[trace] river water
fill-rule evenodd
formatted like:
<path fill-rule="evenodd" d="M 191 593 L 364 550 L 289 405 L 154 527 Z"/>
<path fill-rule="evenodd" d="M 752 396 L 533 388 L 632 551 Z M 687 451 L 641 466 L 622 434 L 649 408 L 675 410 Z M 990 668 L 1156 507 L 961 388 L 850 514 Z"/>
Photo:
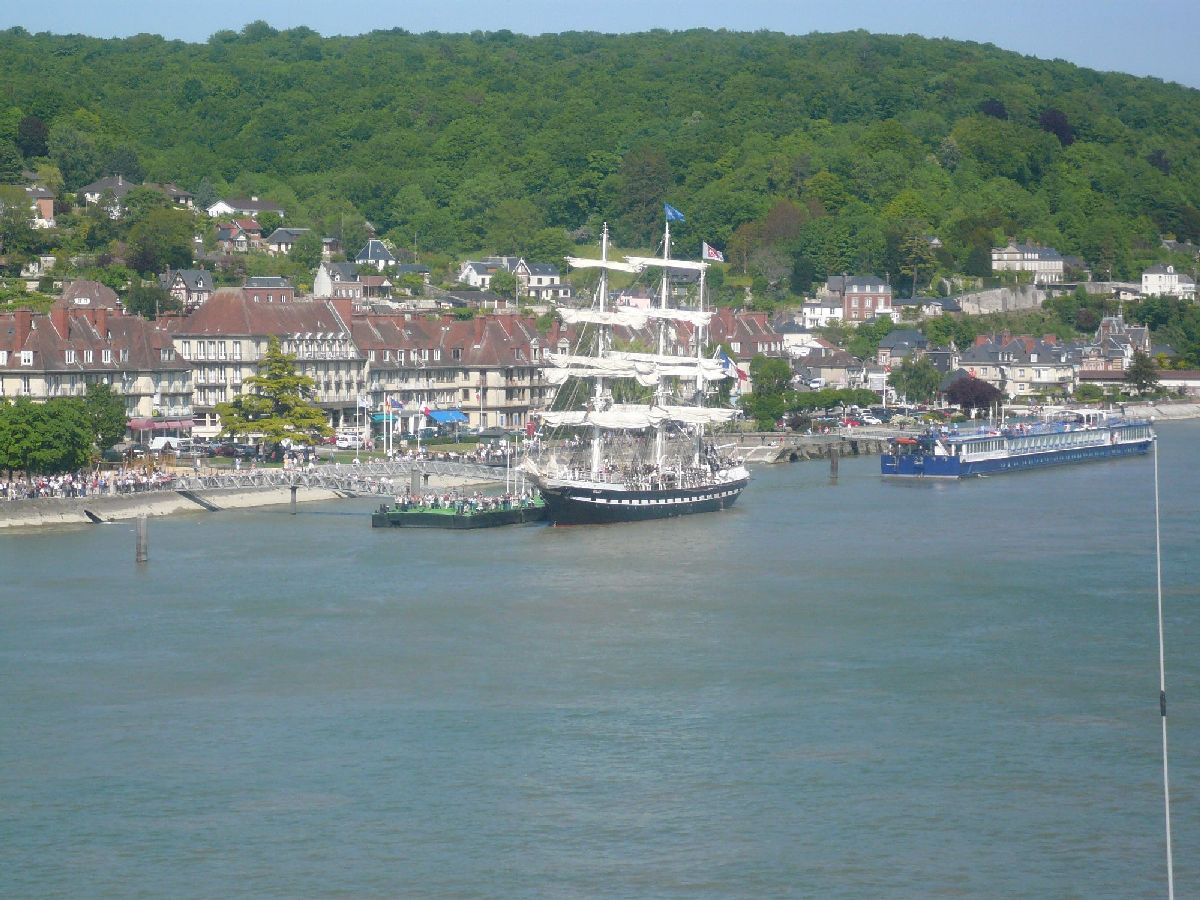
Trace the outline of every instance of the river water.
<path fill-rule="evenodd" d="M 148 563 L 138 568 L 131 522 L 0 536 L 0 889 L 3 897 L 523 897 L 1165 897 L 1155 595 L 1152 457 L 946 484 L 884 483 L 875 458 L 843 459 L 836 484 L 825 461 L 762 468 L 733 511 L 667 522 L 574 529 L 523 528 L 461 533 L 371 529 L 368 500 L 152 519 Z M 1200 896 L 1200 626 L 1198 422 L 1161 426 L 1160 461 L 1176 870 L 1179 896 Z"/>

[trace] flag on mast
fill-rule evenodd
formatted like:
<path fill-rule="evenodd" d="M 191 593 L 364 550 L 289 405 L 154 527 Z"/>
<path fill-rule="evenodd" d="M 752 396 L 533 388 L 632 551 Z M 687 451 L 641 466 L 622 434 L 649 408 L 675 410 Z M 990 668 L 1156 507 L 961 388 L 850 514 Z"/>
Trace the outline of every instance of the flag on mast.
<path fill-rule="evenodd" d="M 664 203 L 664 211 L 667 221 L 678 221 L 682 222 L 686 221 L 683 213 L 674 207 L 667 203 Z"/>
<path fill-rule="evenodd" d="M 719 349 L 717 353 L 717 358 L 720 362 L 724 371 L 728 377 L 736 378 L 739 383 L 748 380 L 748 374 L 742 369 L 725 353 L 723 349 Z"/>
<path fill-rule="evenodd" d="M 704 242 L 702 242 L 702 259 L 708 261 L 725 262 L 724 254 L 720 251 Z"/>

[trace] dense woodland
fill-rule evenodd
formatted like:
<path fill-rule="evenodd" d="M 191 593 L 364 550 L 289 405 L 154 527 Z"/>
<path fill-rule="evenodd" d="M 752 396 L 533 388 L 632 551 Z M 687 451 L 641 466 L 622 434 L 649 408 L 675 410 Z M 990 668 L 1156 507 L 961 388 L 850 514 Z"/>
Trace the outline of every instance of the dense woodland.
<path fill-rule="evenodd" d="M 327 39 L 304 27 L 280 32 L 256 22 L 196 45 L 145 35 L 119 40 L 28 33 L 18 27 L 0 34 L 0 181 L 24 165 L 69 191 L 106 174 L 179 183 L 205 202 L 224 194 L 261 195 L 286 205 L 289 222 L 336 235 L 368 221 L 397 247 L 423 253 L 521 253 L 594 240 L 604 220 L 623 246 L 652 246 L 664 199 L 688 215 L 675 231 L 680 248 L 705 240 L 725 249 L 735 272 L 754 276 L 757 288 L 783 296 L 831 272 L 876 272 L 926 289 L 934 273 L 987 274 L 990 246 L 1010 237 L 1044 243 L 1083 258 L 1099 277 L 1136 278 L 1144 265 L 1165 258 L 1160 236 L 1200 241 L 1200 90 L 1029 58 L 988 45 L 858 33 L 796 37 L 774 33 L 654 32 L 616 36 L 580 32 L 529 38 L 506 32 L 414 35 L 401 30 Z M 88 250 L 86 228 L 69 238 Z"/>

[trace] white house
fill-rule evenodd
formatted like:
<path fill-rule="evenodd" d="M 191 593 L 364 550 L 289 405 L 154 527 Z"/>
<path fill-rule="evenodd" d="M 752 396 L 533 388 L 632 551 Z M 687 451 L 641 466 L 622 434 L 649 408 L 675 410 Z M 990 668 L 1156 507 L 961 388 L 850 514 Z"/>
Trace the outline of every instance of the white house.
<path fill-rule="evenodd" d="M 231 198 L 227 200 L 219 200 L 207 208 L 208 215 L 213 218 L 223 218 L 235 216 L 255 216 L 264 212 L 273 212 L 283 220 L 285 212 L 283 207 L 273 202 L 260 200 L 256 195 L 249 198 Z"/>
<path fill-rule="evenodd" d="M 1142 286 L 1141 291 L 1142 296 L 1174 296 L 1186 299 L 1196 299 L 1196 287 L 1195 282 L 1190 276 L 1177 272 L 1172 264 L 1157 264 L 1144 271 L 1141 277 Z"/>
<path fill-rule="evenodd" d="M 842 320 L 844 310 L 841 298 L 829 296 L 805 301 L 801 309 L 801 323 L 806 330 L 811 330 L 824 327 L 833 322 Z"/>

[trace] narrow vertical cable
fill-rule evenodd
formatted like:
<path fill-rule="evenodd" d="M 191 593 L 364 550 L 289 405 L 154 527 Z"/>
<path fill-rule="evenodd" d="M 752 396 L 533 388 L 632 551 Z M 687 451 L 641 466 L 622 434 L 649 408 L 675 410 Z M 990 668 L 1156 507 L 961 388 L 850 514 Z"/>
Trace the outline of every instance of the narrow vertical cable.
<path fill-rule="evenodd" d="M 1168 893 L 1169 900 L 1174 900 L 1174 887 L 1168 759 L 1167 712 L 1165 682 L 1165 661 L 1162 580 L 1161 543 L 1159 490 L 1158 443 L 1156 438 L 1154 444 L 1155 545 L 1156 553 L 1158 639 L 1159 645 L 1160 705 L 1160 716 L 1161 720 L 1166 850 L 1167 858 Z"/>

